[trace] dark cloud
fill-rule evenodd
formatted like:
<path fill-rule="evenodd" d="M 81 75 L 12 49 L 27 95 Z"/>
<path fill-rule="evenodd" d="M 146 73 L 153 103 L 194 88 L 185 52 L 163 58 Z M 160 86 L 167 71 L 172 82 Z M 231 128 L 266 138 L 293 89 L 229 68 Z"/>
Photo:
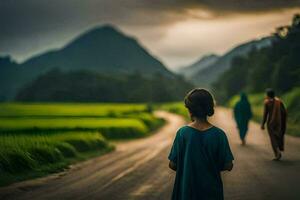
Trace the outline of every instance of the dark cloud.
<path fill-rule="evenodd" d="M 0 0 L 0 55 L 8 53 L 16 55 L 18 57 L 27 56 L 40 50 L 55 47 L 66 42 L 66 38 L 70 38 L 93 26 L 105 23 L 109 23 L 130 28 L 157 25 L 161 25 L 175 21 L 183 17 L 177 12 L 171 13 L 153 8 L 149 9 L 148 1 L 138 0 L 72 0 L 28 0 L 24 1 L 12 0 Z"/>
<path fill-rule="evenodd" d="M 184 18 L 188 9 L 202 8 L 207 10 L 216 15 L 220 14 L 246 12 L 253 12 L 287 8 L 296 7 L 300 6 L 300 0 L 83 0 L 28 0 L 24 1 L 14 0 L 0 0 L 0 10 L 1 38 L 13 37 L 21 32 L 25 38 L 27 34 L 31 34 L 36 31 L 54 31 L 58 29 L 70 27 L 80 27 L 95 23 L 108 22 L 113 22 L 126 25 L 145 25 L 169 23 Z"/>
<path fill-rule="evenodd" d="M 195 14 L 190 12 L 191 9 L 202 9 L 209 12 L 211 18 L 214 18 L 235 13 L 268 11 L 296 7 L 300 7 L 300 0 L 0 0 L 0 54 L 9 53 L 19 56 L 26 55 L 47 47 L 53 47 L 63 43 L 69 38 L 95 25 L 106 23 L 112 23 L 127 29 L 140 29 L 144 27 L 152 27 L 162 26 L 166 27 L 174 22 L 182 20 Z M 196 14 L 195 17 L 204 18 L 208 16 Z M 159 32 L 155 35 L 161 35 Z"/>

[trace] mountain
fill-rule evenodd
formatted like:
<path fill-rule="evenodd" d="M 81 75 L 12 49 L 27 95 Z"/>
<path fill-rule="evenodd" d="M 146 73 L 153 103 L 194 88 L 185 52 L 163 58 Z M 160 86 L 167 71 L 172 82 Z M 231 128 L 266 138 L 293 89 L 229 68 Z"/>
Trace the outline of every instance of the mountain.
<path fill-rule="evenodd" d="M 282 94 L 295 90 L 290 94 L 295 94 L 300 85 L 300 56 L 300 14 L 295 14 L 291 24 L 277 29 L 273 36 L 272 45 L 265 47 L 267 48 L 256 49 L 248 53 L 247 56 L 242 56 L 234 58 L 229 69 L 224 72 L 213 85 L 213 89 L 218 92 L 216 96 L 220 102 L 225 102 L 233 96 L 238 94 L 242 91 L 248 93 L 263 93 L 268 88 L 273 88 L 276 92 L 277 95 L 282 96 Z M 300 112 L 295 110 L 295 114 L 299 113 L 293 117 L 300 119 Z M 295 101 L 291 108 L 295 109 L 300 107 L 300 103 L 298 107 Z"/>
<path fill-rule="evenodd" d="M 211 87 L 211 84 L 223 73 L 230 68 L 232 59 L 238 56 L 246 56 L 251 50 L 256 49 L 260 49 L 264 47 L 270 46 L 272 43 L 273 37 L 267 37 L 259 40 L 256 40 L 245 43 L 238 46 L 232 49 L 223 55 L 213 60 L 210 65 L 206 65 L 203 69 L 195 73 L 190 77 L 187 79 L 189 80 L 199 87 Z"/>
<path fill-rule="evenodd" d="M 216 62 L 219 58 L 219 56 L 214 54 L 210 54 L 203 57 L 192 64 L 188 66 L 177 69 L 179 70 L 176 72 L 182 75 L 187 79 L 190 79 L 196 73 L 197 73 L 202 70 L 210 66 Z"/>
<path fill-rule="evenodd" d="M 165 76 L 174 77 L 175 75 L 168 70 L 160 61 L 149 53 L 146 49 L 141 46 L 137 40 L 124 34 L 112 26 L 107 25 L 98 27 L 84 33 L 73 40 L 61 49 L 54 50 L 35 56 L 20 64 L 12 62 L 10 58 L 1 58 L 0 65 L 1 82 L 0 89 L 0 98 L 5 99 L 11 99 L 16 93 L 18 89 L 31 82 L 41 75 L 46 73 L 54 69 L 58 69 L 64 72 L 70 71 L 83 70 L 92 71 L 103 74 L 129 74 L 138 72 L 146 76 L 151 76 L 155 74 L 161 74 Z"/>
<path fill-rule="evenodd" d="M 23 63 L 24 68 L 30 68 L 35 71 L 48 71 L 49 69 L 58 68 L 65 71 L 81 69 L 91 70 L 103 73 L 130 73 L 138 71 L 148 74 L 160 73 L 165 74 L 171 74 L 162 63 L 151 55 L 133 38 L 127 36 L 112 26 L 107 25 L 95 28 L 81 35 L 61 49 L 55 51 L 51 51 L 41 55 L 32 58 Z"/>

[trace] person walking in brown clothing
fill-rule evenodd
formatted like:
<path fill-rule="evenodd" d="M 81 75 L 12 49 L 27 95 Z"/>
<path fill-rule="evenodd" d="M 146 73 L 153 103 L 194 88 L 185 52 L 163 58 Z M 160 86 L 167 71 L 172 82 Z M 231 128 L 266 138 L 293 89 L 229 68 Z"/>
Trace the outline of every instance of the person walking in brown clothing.
<path fill-rule="evenodd" d="M 276 157 L 273 159 L 277 161 L 281 159 L 281 152 L 284 151 L 284 136 L 286 129 L 286 125 L 287 113 L 283 103 L 278 97 L 275 97 L 275 92 L 271 89 L 267 89 L 266 93 L 266 97 L 264 103 L 264 112 L 263 119 L 261 127 L 263 130 L 265 127 L 265 123 L 267 123 L 267 129 L 270 137 L 272 148 Z"/>

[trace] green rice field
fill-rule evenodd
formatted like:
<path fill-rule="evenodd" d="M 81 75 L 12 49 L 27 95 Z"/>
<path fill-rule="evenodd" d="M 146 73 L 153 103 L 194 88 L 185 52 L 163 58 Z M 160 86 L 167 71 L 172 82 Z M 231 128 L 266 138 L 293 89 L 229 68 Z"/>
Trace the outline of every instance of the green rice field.
<path fill-rule="evenodd" d="M 185 117 L 185 119 L 189 119 L 189 116 L 187 108 L 185 107 L 183 102 L 173 102 L 171 103 L 167 103 L 159 105 L 158 104 L 158 108 L 164 110 L 177 114 L 181 115 Z"/>
<path fill-rule="evenodd" d="M 105 117 L 109 115 L 114 115 L 118 116 L 133 113 L 144 112 L 147 108 L 146 104 L 121 104 L 109 103 L 111 104 L 103 103 L 43 103 L 2 103 L 0 106 L 0 117 L 28 117 L 32 116 L 47 117 L 93 117 Z"/>
<path fill-rule="evenodd" d="M 102 131 L 109 134 L 109 132 L 120 133 L 124 132 L 125 135 L 130 131 L 138 136 L 139 133 L 142 136 L 148 132 L 148 129 L 141 119 L 125 118 L 69 118 L 52 118 L 48 119 L 42 118 L 43 119 L 35 118 L 15 118 L 17 119 L 9 118 L 5 118 L 0 120 L 0 132 L 18 132 L 29 133 L 33 132 L 50 131 L 68 131 L 72 130 L 89 131 Z"/>
<path fill-rule="evenodd" d="M 163 125 L 164 121 L 155 117 L 151 112 L 148 112 L 146 104 L 100 104 L 80 103 L 40 103 L 36 104 L 28 103 L 4 103 L 0 105 L 0 185 L 6 185 L 13 182 L 33 177 L 40 176 L 63 169 L 73 162 L 97 155 L 113 150 L 113 146 L 110 144 L 110 140 L 130 139 L 144 137 L 149 135 L 151 131 Z"/>

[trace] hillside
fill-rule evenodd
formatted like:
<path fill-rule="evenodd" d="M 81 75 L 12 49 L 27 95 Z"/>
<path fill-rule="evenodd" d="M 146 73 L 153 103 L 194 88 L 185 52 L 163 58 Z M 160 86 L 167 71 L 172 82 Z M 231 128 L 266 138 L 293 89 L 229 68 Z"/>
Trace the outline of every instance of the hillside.
<path fill-rule="evenodd" d="M 299 72 L 300 60 L 299 56 L 300 50 L 300 15 L 295 15 L 291 25 L 278 28 L 276 33 L 274 35 L 274 39 L 271 45 L 264 48 L 254 50 L 250 52 L 245 56 L 239 56 L 233 59 L 231 67 L 219 77 L 219 79 L 214 83 L 214 87 L 218 92 L 218 99 L 224 102 L 232 96 L 244 91 L 250 93 L 259 93 L 264 92 L 266 88 L 272 88 L 280 95 L 289 92 L 300 85 L 300 70 Z"/>
<path fill-rule="evenodd" d="M 287 110 L 288 110 L 288 119 L 287 132 L 288 134 L 296 136 L 300 136 L 300 112 L 299 114 L 300 108 L 300 104 L 298 99 L 300 98 L 300 89 L 299 87 L 295 87 L 295 88 L 284 94 L 280 96 L 280 97 L 283 101 Z M 256 93 L 254 94 L 249 94 L 248 97 L 252 107 L 253 115 L 253 120 L 257 121 L 260 124 L 263 118 L 263 104 L 265 96 L 265 94 L 263 93 Z M 228 102 L 228 106 L 232 108 L 234 107 L 234 106 L 240 98 L 240 95 L 234 95 Z"/>
<path fill-rule="evenodd" d="M 79 36 L 61 49 L 49 51 L 45 53 L 35 56 L 20 64 L 14 63 L 8 58 L 2 58 L 0 62 L 1 85 L 0 86 L 0 96 L 2 100 L 8 99 L 12 99 L 16 93 L 20 88 L 34 80 L 39 76 L 51 70 L 56 69 L 63 71 L 70 71 L 83 70 L 92 71 L 103 74 L 130 74 L 138 72 L 145 76 L 151 76 L 158 73 L 164 76 L 176 78 L 160 61 L 153 56 L 145 49 L 134 38 L 127 36 L 115 28 L 107 25 L 105 26 L 97 27 Z"/>
<path fill-rule="evenodd" d="M 245 43 L 238 46 L 229 51 L 222 56 L 221 56 L 209 65 L 195 73 L 191 76 L 188 80 L 192 81 L 196 86 L 201 87 L 208 87 L 210 88 L 212 83 L 217 80 L 218 77 L 224 72 L 229 69 L 233 58 L 237 56 L 241 56 L 245 55 L 253 49 L 255 48 L 259 49 L 263 47 L 271 45 L 272 39 L 272 37 L 267 37 L 265 38 Z"/>
<path fill-rule="evenodd" d="M 40 76 L 34 81 L 19 91 L 16 97 L 16 101 L 37 102 L 159 102 L 180 101 L 183 97 L 193 86 L 182 79 L 164 76 L 160 74 L 150 77 L 144 76 L 140 73 L 136 73 L 128 75 L 124 74 L 105 75 L 89 71 L 80 71 L 64 72 L 55 69 L 45 74 Z"/>
<path fill-rule="evenodd" d="M 95 28 L 79 36 L 61 49 L 55 51 L 51 51 L 41 55 L 31 58 L 21 65 L 24 66 L 22 67 L 36 71 L 44 71 L 55 68 L 58 68 L 62 70 L 72 70 L 81 69 L 90 70 L 107 73 L 128 73 L 138 71 L 147 74 L 159 73 L 166 74 L 170 74 L 170 73 L 161 62 L 148 53 L 135 39 L 125 35 L 114 27 L 106 25 L 104 26 Z"/>
<path fill-rule="evenodd" d="M 210 54 L 210 55 L 205 56 L 188 66 L 184 67 L 178 69 L 177 73 L 182 75 L 187 79 L 189 79 L 193 77 L 195 73 L 200 73 L 198 72 L 214 64 L 219 58 L 219 56 L 214 54 Z"/>

